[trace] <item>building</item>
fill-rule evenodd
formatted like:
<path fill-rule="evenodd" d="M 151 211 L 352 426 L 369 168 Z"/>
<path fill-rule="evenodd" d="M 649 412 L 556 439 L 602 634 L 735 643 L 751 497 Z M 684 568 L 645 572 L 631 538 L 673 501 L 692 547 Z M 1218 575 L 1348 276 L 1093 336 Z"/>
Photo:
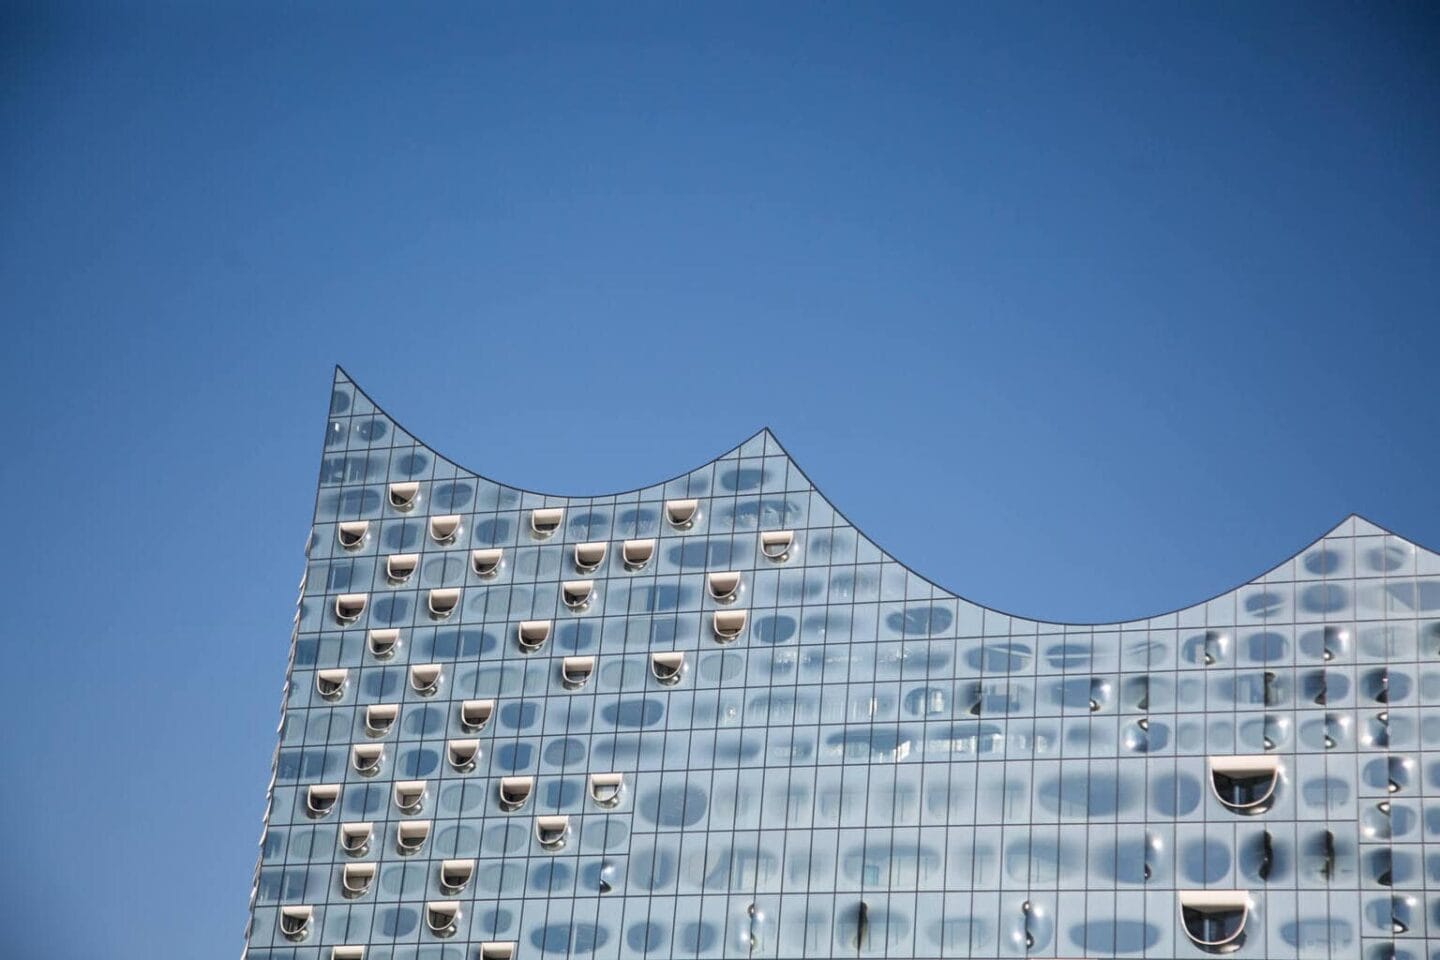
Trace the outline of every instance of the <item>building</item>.
<path fill-rule="evenodd" d="M 1179 611 L 1132 622 L 1076 626 L 1021 619 L 957 598 L 885 554 L 824 498 L 768 431 L 676 479 L 614 496 L 569 498 L 528 493 L 462 470 L 416 440 L 337 372 L 248 933 L 250 960 L 808 957 L 1092 957 L 1440 958 L 1440 796 L 1440 557 L 1355 516 L 1250 583 Z"/>

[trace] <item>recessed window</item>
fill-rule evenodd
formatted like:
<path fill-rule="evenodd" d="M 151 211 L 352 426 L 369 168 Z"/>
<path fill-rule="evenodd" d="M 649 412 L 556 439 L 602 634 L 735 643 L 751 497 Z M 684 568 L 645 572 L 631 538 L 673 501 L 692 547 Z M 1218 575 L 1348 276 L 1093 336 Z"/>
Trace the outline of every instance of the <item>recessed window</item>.
<path fill-rule="evenodd" d="M 569 832 L 569 817 L 562 815 L 536 817 L 534 821 L 534 835 L 540 846 L 548 850 L 558 850 L 564 846 Z"/>
<path fill-rule="evenodd" d="M 683 652 L 677 651 L 670 652 L 659 652 L 651 654 L 651 671 L 656 680 L 664 685 L 675 685 L 680 681 L 685 665 L 685 656 Z"/>
<path fill-rule="evenodd" d="M 512 812 L 520 809 L 527 801 L 533 789 L 533 777 L 523 776 L 521 777 L 502 777 L 498 788 L 500 808 L 508 812 Z"/>
<path fill-rule="evenodd" d="M 333 946 L 330 956 L 330 960 L 363 960 L 365 948 L 364 946 L 350 945 L 344 946 Z"/>
<path fill-rule="evenodd" d="M 429 835 L 431 824 L 427 821 L 401 821 L 397 827 L 396 842 L 398 852 L 402 854 L 412 854 L 422 849 Z"/>
<path fill-rule="evenodd" d="M 371 704 L 366 707 L 365 720 L 365 728 L 368 735 L 374 737 L 383 737 L 389 732 L 398 716 L 399 708 L 398 704 Z"/>
<path fill-rule="evenodd" d="M 715 638 L 719 643 L 728 643 L 739 637 L 744 630 L 748 619 L 748 614 L 746 610 L 718 610 L 713 613 L 712 627 Z"/>
<path fill-rule="evenodd" d="M 319 818 L 328 815 L 334 808 L 340 795 L 340 786 L 332 784 L 316 784 L 308 787 L 307 794 L 307 811 L 311 817 Z"/>
<path fill-rule="evenodd" d="M 574 565 L 579 572 L 588 573 L 595 571 L 603 562 L 607 552 L 607 543 L 602 542 L 577 543 L 574 553 Z"/>
<path fill-rule="evenodd" d="M 357 772 L 367 776 L 372 775 L 379 771 L 383 757 L 383 745 L 376 743 L 361 743 L 352 745 L 351 754 L 351 765 Z"/>
<path fill-rule="evenodd" d="M 563 685 L 569 689 L 578 689 L 586 684 L 592 675 L 596 659 L 592 656 L 564 657 L 561 666 L 561 677 Z"/>
<path fill-rule="evenodd" d="M 429 521 L 429 532 L 432 539 L 438 544 L 448 544 L 454 542 L 461 528 L 461 517 L 457 515 L 432 516 Z"/>
<path fill-rule="evenodd" d="M 612 807 L 618 804 L 623 792 L 624 781 L 623 774 L 617 773 L 599 773 L 588 776 L 588 789 L 591 799 L 597 804 L 603 807 Z"/>
<path fill-rule="evenodd" d="M 642 569 L 649 561 L 653 555 L 655 543 L 654 539 L 643 539 L 639 540 L 626 540 L 622 546 L 622 557 L 624 564 L 628 570 L 635 571 Z"/>
<path fill-rule="evenodd" d="M 1279 758 L 1273 755 L 1211 756 L 1208 761 L 1212 788 L 1216 797 L 1225 807 L 1233 812 L 1249 815 L 1261 814 L 1272 806 L 1279 776 Z"/>
<path fill-rule="evenodd" d="M 1245 924 L 1248 917 L 1249 899 L 1246 891 L 1232 890 L 1181 890 L 1178 894 L 1182 923 L 1188 937 L 1201 948 L 1214 953 L 1226 953 L 1238 950 L 1243 942 Z"/>
<path fill-rule="evenodd" d="M 1390 680 L 1390 674 L 1388 669 L 1382 669 L 1374 672 L 1365 678 L 1367 691 L 1377 703 L 1388 704 L 1391 697 Z"/>
<path fill-rule="evenodd" d="M 520 647 L 527 652 L 531 652 L 541 649 L 550 635 L 551 627 L 551 621 L 522 621 L 518 627 L 517 636 Z"/>
<path fill-rule="evenodd" d="M 369 521 L 362 520 L 339 523 L 337 527 L 337 540 L 341 547 L 347 550 L 358 550 L 363 546 L 369 529 Z"/>
<path fill-rule="evenodd" d="M 438 937 L 449 937 L 456 932 L 461 913 L 459 901 L 428 901 L 425 906 L 426 925 L 432 933 Z"/>
<path fill-rule="evenodd" d="M 515 942 L 486 942 L 481 944 L 479 955 L 480 960 L 513 960 L 515 953 Z"/>
<path fill-rule="evenodd" d="M 1394 858 L 1390 847 L 1374 847 L 1370 859 L 1370 866 L 1375 882 L 1382 886 L 1394 887 Z"/>
<path fill-rule="evenodd" d="M 588 607 L 594 595 L 594 582 L 590 580 L 580 580 L 578 581 L 567 581 L 562 586 L 562 598 L 564 603 L 569 609 L 579 611 Z"/>
<path fill-rule="evenodd" d="M 1348 629 L 1338 626 L 1325 626 L 1323 632 L 1323 648 L 1322 652 L 1323 660 L 1330 661 L 1339 657 L 1347 657 L 1351 648 L 1351 635 Z"/>
<path fill-rule="evenodd" d="M 393 789 L 393 801 L 396 808 L 405 814 L 416 814 L 423 808 L 427 784 L 422 780 L 395 782 Z"/>
<path fill-rule="evenodd" d="M 478 739 L 463 739 L 447 741 L 447 759 L 454 769 L 464 772 L 474 768 L 480 751 L 480 744 Z"/>
<path fill-rule="evenodd" d="M 418 499 L 420 484 L 416 482 L 398 482 L 389 484 L 388 491 L 389 501 L 392 507 L 401 511 L 407 511 L 413 508 Z"/>
<path fill-rule="evenodd" d="M 315 678 L 316 692 L 324 699 L 333 701 L 340 699 L 343 695 L 348 677 L 348 670 L 343 668 L 337 669 L 328 669 L 317 671 Z"/>
<path fill-rule="evenodd" d="M 476 861 L 459 859 L 443 860 L 440 869 L 440 884 L 442 891 L 448 894 L 459 894 L 468 884 L 473 874 Z"/>
<path fill-rule="evenodd" d="M 1398 793 L 1410 785 L 1411 775 L 1414 768 L 1414 761 L 1408 757 L 1392 755 L 1386 760 L 1387 778 L 1387 789 L 1389 793 Z"/>
<path fill-rule="evenodd" d="M 340 844 L 345 853 L 351 856 L 361 856 L 368 852 L 369 844 L 373 831 L 373 825 L 369 822 L 350 822 L 341 825 L 340 834 Z"/>
<path fill-rule="evenodd" d="M 461 591 L 456 588 L 437 588 L 429 591 L 427 601 L 429 612 L 434 619 L 446 619 L 453 613 L 460 601 Z"/>
<path fill-rule="evenodd" d="M 1088 709 L 1092 712 L 1098 712 L 1111 701 L 1113 694 L 1113 684 L 1105 678 L 1091 678 L 1089 683 L 1088 700 Z"/>
<path fill-rule="evenodd" d="M 417 568 L 419 560 L 419 554 L 401 554 L 386 556 L 386 571 L 388 581 L 392 584 L 399 584 L 408 580 Z"/>
<path fill-rule="evenodd" d="M 1206 632 L 1203 639 L 1202 656 L 1203 663 L 1207 666 L 1213 665 L 1227 659 L 1230 645 L 1230 637 L 1223 632 L 1211 630 Z"/>
<path fill-rule="evenodd" d="M 400 634 L 398 629 L 379 629 L 369 631 L 367 641 L 371 654 L 378 659 L 387 659 L 393 656 L 399 645 Z"/>
<path fill-rule="evenodd" d="M 671 525 L 678 529 L 687 529 L 693 526 L 698 514 L 699 501 L 695 499 L 667 500 L 664 506 L 666 518 Z"/>
<path fill-rule="evenodd" d="M 477 575 L 483 578 L 489 578 L 495 576 L 502 565 L 503 557 L 503 550 L 499 548 L 472 549 L 471 556 L 471 562 L 472 568 Z"/>
<path fill-rule="evenodd" d="M 531 514 L 531 531 L 538 538 L 547 538 L 553 535 L 563 523 L 564 517 L 564 510 L 560 508 L 543 508 L 533 510 Z"/>
<path fill-rule="evenodd" d="M 341 624 L 348 624 L 357 621 L 363 613 L 368 602 L 368 594 L 361 593 L 357 594 L 344 594 L 337 596 L 334 605 L 334 612 L 336 620 Z"/>
<path fill-rule="evenodd" d="M 462 703 L 460 709 L 460 721 L 467 730 L 477 731 L 483 728 L 488 722 L 494 710 L 494 700 L 467 700 Z"/>
<path fill-rule="evenodd" d="M 707 589 L 712 598 L 721 603 L 728 603 L 734 601 L 738 595 L 741 583 L 741 573 L 733 571 L 710 573 L 707 577 Z"/>
<path fill-rule="evenodd" d="M 372 863 L 346 863 L 342 872 L 342 887 L 344 895 L 349 898 L 354 898 L 362 896 L 369 891 L 376 873 L 376 865 Z"/>
<path fill-rule="evenodd" d="M 768 559 L 777 562 L 781 562 L 787 559 L 793 542 L 793 531 L 769 531 L 762 533 L 760 537 L 762 554 Z"/>
<path fill-rule="evenodd" d="M 310 905 L 288 905 L 281 907 L 279 921 L 281 934 L 290 940 L 297 941 L 305 939 L 310 933 L 314 910 Z"/>
<path fill-rule="evenodd" d="M 412 689 L 422 696 L 434 694 L 438 689 L 443 668 L 438 664 L 417 664 L 411 666 L 409 674 L 409 682 Z"/>
<path fill-rule="evenodd" d="M 1397 936 L 1407 934 L 1417 920 L 1423 920 L 1424 914 L 1419 910 L 1420 902 L 1416 897 L 1408 894 L 1395 894 L 1390 897 L 1388 914 L 1391 934 Z M 1389 955 L 1400 957 L 1406 955 L 1397 952 Z M 1379 954 L 1380 957 L 1388 954 Z"/>

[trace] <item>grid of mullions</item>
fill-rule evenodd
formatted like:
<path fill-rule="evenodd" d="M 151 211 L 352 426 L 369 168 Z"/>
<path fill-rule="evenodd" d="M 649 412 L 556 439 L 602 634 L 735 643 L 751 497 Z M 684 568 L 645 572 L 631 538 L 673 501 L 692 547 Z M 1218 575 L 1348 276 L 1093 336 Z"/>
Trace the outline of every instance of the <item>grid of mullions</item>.
<path fill-rule="evenodd" d="M 1440 560 L 1355 518 L 1270 575 L 1190 610 L 1148 621 L 1086 628 L 1041 624 L 997 614 L 946 594 L 882 554 L 822 500 L 768 433 L 664 486 L 615 497 L 565 499 L 522 493 L 460 471 L 405 435 L 342 376 L 330 420 L 249 939 L 250 957 L 328 958 L 330 944 L 367 944 L 367 958 L 476 957 L 480 941 L 515 941 L 517 957 L 1203 956 L 1180 928 L 1176 889 L 1247 889 L 1253 902 L 1240 957 L 1425 956 L 1440 869 L 1440 633 Z M 1259 817 L 1237 816 L 1211 794 L 1207 756 L 1267 752 L 1280 756 L 1285 774 L 1272 808 Z M 424 928 L 426 900 L 460 899 L 459 932 L 443 941 Z M 313 929 L 298 946 L 274 929 L 280 904 L 314 905 Z M 538 846 L 530 825 L 538 814 L 569 814 L 570 839 L 555 853 Z M 507 775 L 535 776 L 534 793 L 520 812 L 501 811 L 495 783 Z M 682 684 L 665 688 L 649 673 L 650 652 L 686 650 Z M 586 793 L 588 773 L 624 773 L 622 802 L 602 809 Z M 728 608 L 706 595 L 706 573 L 741 571 L 744 594 Z M 340 822 L 372 821 L 375 838 L 359 861 L 339 849 Z M 440 890 L 439 864 L 448 858 L 475 860 L 475 874 L 460 895 Z M 749 611 L 742 637 L 718 646 L 708 617 L 732 607 Z M 342 784 L 337 809 L 316 820 L 304 811 L 308 784 Z M 362 897 L 341 895 L 344 863 L 377 862 L 377 877 Z M 478 735 L 459 726 L 459 702 L 493 697 L 496 714 Z M 596 673 L 577 691 L 560 685 L 562 656 L 596 656 Z M 403 816 L 390 794 L 396 780 L 427 781 L 424 810 Z M 520 620 L 554 621 L 544 648 L 525 655 L 514 640 Z M 432 823 L 420 852 L 401 857 L 393 837 L 402 820 Z M 779 565 L 761 555 L 759 530 L 793 530 L 791 555 Z M 563 507 L 566 520 L 551 539 L 536 540 L 528 524 L 535 507 Z M 480 739 L 476 768 L 457 772 L 445 760 L 448 739 Z M 384 737 L 366 735 L 364 706 L 395 702 L 400 715 Z M 624 568 L 620 541 L 656 537 L 656 553 L 641 571 Z M 447 620 L 432 620 L 425 599 L 433 588 L 461 588 L 461 604 Z M 346 689 L 334 704 L 316 694 L 315 670 L 347 667 Z M 694 527 L 677 531 L 664 522 L 665 501 L 699 498 Z M 342 628 L 331 614 L 339 593 L 369 594 L 363 617 Z M 594 579 L 597 594 L 579 613 L 560 602 L 562 581 Z M 362 777 L 349 763 L 352 743 L 382 744 L 380 772 Z M 409 687 L 408 668 L 433 662 L 443 671 L 438 691 L 425 697 Z M 367 652 L 368 629 L 399 629 L 402 644 L 386 662 Z M 506 559 L 493 580 L 473 573 L 469 550 L 500 546 Z M 600 570 L 577 572 L 572 548 L 590 540 L 610 544 Z M 384 557 L 418 552 L 420 565 L 401 585 L 386 579 Z M 406 514 L 387 503 L 388 483 L 418 481 L 418 503 Z M 434 543 L 427 519 L 450 513 L 463 517 L 455 543 Z M 337 522 L 371 521 L 358 551 L 338 545 Z"/>

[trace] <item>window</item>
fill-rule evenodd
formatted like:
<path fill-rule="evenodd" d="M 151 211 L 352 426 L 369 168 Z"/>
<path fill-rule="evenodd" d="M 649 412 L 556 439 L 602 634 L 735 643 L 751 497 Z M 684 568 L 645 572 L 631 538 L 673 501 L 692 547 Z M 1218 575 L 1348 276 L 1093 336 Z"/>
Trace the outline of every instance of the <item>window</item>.
<path fill-rule="evenodd" d="M 373 828 L 371 822 L 351 822 L 342 824 L 340 830 L 340 844 L 345 853 L 351 856 L 363 856 L 368 850 Z"/>
<path fill-rule="evenodd" d="M 279 921 L 281 934 L 288 939 L 296 941 L 303 940 L 309 935 L 313 913 L 313 907 L 306 905 L 290 905 L 281 907 Z"/>
<path fill-rule="evenodd" d="M 447 741 L 447 758 L 452 767 L 458 771 L 467 771 L 474 768 L 479 755 L 480 747 L 479 741 L 475 739 L 463 739 Z"/>
<path fill-rule="evenodd" d="M 793 542 L 793 533 L 789 531 L 770 531 L 761 533 L 761 552 L 766 558 L 775 562 L 782 562 L 787 559 Z"/>
<path fill-rule="evenodd" d="M 318 784 L 309 786 L 307 793 L 307 811 L 311 817 L 318 818 L 328 815 L 334 808 L 340 795 L 340 786 L 332 784 Z"/>
<path fill-rule="evenodd" d="M 607 544 L 602 541 L 576 544 L 574 554 L 574 564 L 578 572 L 587 573 L 595 571 L 603 563 L 607 550 Z"/>
<path fill-rule="evenodd" d="M 373 775 L 379 771 L 383 756 L 383 746 L 379 743 L 374 744 L 360 743 L 352 745 L 351 754 L 351 764 L 355 770 L 363 775 Z"/>
<path fill-rule="evenodd" d="M 1367 693 L 1378 703 L 1388 704 L 1391 698 L 1390 681 L 1390 674 L 1388 669 L 1383 669 L 1369 673 L 1364 679 Z"/>
<path fill-rule="evenodd" d="M 1349 630 L 1338 626 L 1325 626 L 1323 632 L 1323 660 L 1328 662 L 1338 657 L 1347 657 L 1351 647 Z"/>
<path fill-rule="evenodd" d="M 344 594 L 337 596 L 334 605 L 335 618 L 342 625 L 352 623 L 358 620 L 365 610 L 368 600 L 368 594 Z"/>
<path fill-rule="evenodd" d="M 718 572 L 709 574 L 707 578 L 707 587 L 711 597 L 718 602 L 725 603 L 732 602 L 738 595 L 741 582 L 741 573 L 733 571 L 729 572 Z"/>
<path fill-rule="evenodd" d="M 364 956 L 365 946 L 360 946 L 351 945 L 347 946 L 333 946 L 330 956 L 330 960 L 363 960 Z"/>
<path fill-rule="evenodd" d="M 347 550 L 358 550 L 363 546 L 368 532 L 369 521 L 362 520 L 339 523 L 337 527 L 337 540 L 341 547 Z"/>
<path fill-rule="evenodd" d="M 626 540 L 622 546 L 622 558 L 627 569 L 633 571 L 641 570 L 649 561 L 653 554 L 655 542 L 652 538 L 643 540 Z"/>
<path fill-rule="evenodd" d="M 441 664 L 417 664 L 410 667 L 409 682 L 412 689 L 417 693 L 422 695 L 432 695 L 437 691 L 442 673 Z"/>
<path fill-rule="evenodd" d="M 418 566 L 419 554 L 398 554 L 387 556 L 386 561 L 386 568 L 387 578 L 391 584 L 399 584 L 408 580 Z"/>
<path fill-rule="evenodd" d="M 395 704 L 373 704 L 366 707 L 365 722 L 366 733 L 373 737 L 382 737 L 390 730 L 398 716 L 399 706 Z"/>
<path fill-rule="evenodd" d="M 431 823 L 427 821 L 403 821 L 398 824 L 396 837 L 397 849 L 402 855 L 411 854 L 421 850 L 430 832 Z"/>
<path fill-rule="evenodd" d="M 397 482 L 389 484 L 388 495 L 391 506 L 397 510 L 406 511 L 411 510 L 418 501 L 419 491 L 419 482 Z"/>
<path fill-rule="evenodd" d="M 446 619 L 454 612 L 460 601 L 461 591 L 456 588 L 437 588 L 429 591 L 427 603 L 431 616 L 435 619 Z"/>
<path fill-rule="evenodd" d="M 651 654 L 651 671 L 656 680 L 663 685 L 674 685 L 679 682 L 683 673 L 685 664 L 685 656 L 683 652 L 677 651 L 670 652 L 659 652 Z"/>
<path fill-rule="evenodd" d="M 440 868 L 440 884 L 442 891 L 448 894 L 456 894 L 462 891 L 468 884 L 474 872 L 475 860 L 449 859 L 442 861 Z"/>
<path fill-rule="evenodd" d="M 551 621 L 524 621 L 519 624 L 517 634 L 520 647 L 527 652 L 532 652 L 540 649 L 545 643 L 551 631 Z"/>
<path fill-rule="evenodd" d="M 345 896 L 349 898 L 361 897 L 368 892 L 376 874 L 376 865 L 372 863 L 346 863 L 342 872 L 342 889 Z"/>
<path fill-rule="evenodd" d="M 372 655 L 378 659 L 387 659 L 393 656 L 399 644 L 399 629 L 379 629 L 369 631 L 367 640 L 369 649 Z"/>
<path fill-rule="evenodd" d="M 617 805 L 622 795 L 624 783 L 623 773 L 598 773 L 589 775 L 588 784 L 588 791 L 591 798 L 597 805 L 604 807 L 612 807 Z"/>
<path fill-rule="evenodd" d="M 686 529 L 691 528 L 697 518 L 699 503 L 697 499 L 667 500 L 664 507 L 667 520 L 676 529 Z"/>
<path fill-rule="evenodd" d="M 1397 793 L 1409 786 L 1414 765 L 1414 761 L 1407 757 L 1391 755 L 1386 760 L 1387 781 L 1386 788 L 1389 793 Z"/>
<path fill-rule="evenodd" d="M 513 960 L 515 953 L 515 942 L 485 942 L 480 945 L 479 960 Z"/>
<path fill-rule="evenodd" d="M 486 725 L 494 710 L 494 700 L 467 700 L 462 703 L 460 709 L 460 721 L 467 730 L 478 731 Z"/>
<path fill-rule="evenodd" d="M 494 576 L 500 568 L 503 560 L 503 550 L 499 548 L 488 548 L 486 549 L 476 549 L 471 551 L 471 562 L 472 568 L 477 575 L 483 578 L 489 578 Z"/>
<path fill-rule="evenodd" d="M 1203 663 L 1207 666 L 1213 665 L 1226 659 L 1230 643 L 1230 637 L 1223 632 L 1211 630 L 1206 632 L 1203 639 L 1202 658 Z"/>
<path fill-rule="evenodd" d="M 440 544 L 449 544 L 455 541 L 461 527 L 461 517 L 457 515 L 444 515 L 429 518 L 429 532 L 431 539 Z"/>
<path fill-rule="evenodd" d="M 541 539 L 550 537 L 559 529 L 564 519 L 564 510 L 560 508 L 544 508 L 533 510 L 531 514 L 531 529 L 534 536 Z"/>
<path fill-rule="evenodd" d="M 720 610 L 713 613 L 712 627 L 715 638 L 719 643 L 728 643 L 738 638 L 745 628 L 747 620 L 747 610 Z"/>
<path fill-rule="evenodd" d="M 1279 774 L 1279 759 L 1273 755 L 1251 755 L 1247 756 L 1225 756 L 1211 757 L 1208 762 L 1212 789 L 1217 799 L 1232 812 L 1248 815 L 1262 814 L 1272 805 Z"/>
<path fill-rule="evenodd" d="M 588 607 L 594 595 L 594 584 L 592 580 L 582 580 L 578 581 L 567 581 L 562 586 L 562 598 L 564 603 L 569 609 L 577 611 L 582 610 Z"/>
<path fill-rule="evenodd" d="M 1224 953 L 1237 950 L 1243 942 L 1245 922 L 1248 916 L 1249 900 L 1246 891 L 1230 890 L 1180 890 L 1178 894 L 1182 923 L 1188 938 L 1209 952 Z"/>
<path fill-rule="evenodd" d="M 501 778 L 498 789 L 500 808 L 507 812 L 514 812 L 524 806 L 532 791 L 534 778 L 529 776 Z"/>
<path fill-rule="evenodd" d="M 538 843 L 547 850 L 558 850 L 564 846 L 569 830 L 569 817 L 562 815 L 556 816 L 539 816 L 534 819 L 534 834 Z"/>
<path fill-rule="evenodd" d="M 393 791 L 393 801 L 396 808 L 406 815 L 417 813 L 423 808 L 427 784 L 421 779 L 411 781 L 399 781 L 394 784 Z"/>
<path fill-rule="evenodd" d="M 456 901 L 428 901 L 425 906 L 426 925 L 435 936 L 446 937 L 453 935 L 457 929 L 460 916 L 460 903 Z"/>
<path fill-rule="evenodd" d="M 317 692 L 322 698 L 332 701 L 340 699 L 343 695 L 348 675 L 348 669 L 342 668 L 338 669 L 328 669 L 317 671 L 315 678 L 315 684 Z"/>
<path fill-rule="evenodd" d="M 589 680 L 594 670 L 595 659 L 593 656 L 563 658 L 561 668 L 561 677 L 563 685 L 569 689 L 579 689 Z"/>
<path fill-rule="evenodd" d="M 1113 693 L 1113 686 L 1110 681 L 1103 678 L 1092 678 L 1089 682 L 1088 708 L 1090 712 L 1098 712 L 1111 701 Z"/>

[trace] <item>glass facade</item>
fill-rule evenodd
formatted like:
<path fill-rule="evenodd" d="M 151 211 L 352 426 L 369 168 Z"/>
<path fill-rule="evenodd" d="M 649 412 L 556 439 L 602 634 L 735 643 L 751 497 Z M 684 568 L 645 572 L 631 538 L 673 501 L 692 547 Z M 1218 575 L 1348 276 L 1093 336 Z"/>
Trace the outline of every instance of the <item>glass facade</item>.
<path fill-rule="evenodd" d="M 1141 621 L 1094 625 L 1051 624 L 994 612 L 937 587 L 887 555 L 836 512 L 766 430 L 704 466 L 653 487 L 600 498 L 535 495 L 464 471 L 414 439 L 337 372 L 246 943 L 250 960 L 795 957 L 1097 957 L 1440 958 L 1440 789 L 1440 558 L 1356 516 L 1253 582 L 1191 607 Z"/>

